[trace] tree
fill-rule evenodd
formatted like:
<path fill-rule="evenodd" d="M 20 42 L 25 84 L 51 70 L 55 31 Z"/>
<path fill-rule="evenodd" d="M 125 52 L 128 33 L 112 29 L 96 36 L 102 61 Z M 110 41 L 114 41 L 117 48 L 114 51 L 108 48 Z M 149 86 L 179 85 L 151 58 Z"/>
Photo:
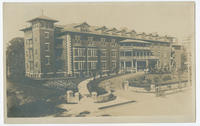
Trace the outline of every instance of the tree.
<path fill-rule="evenodd" d="M 17 38 L 13 38 L 10 42 L 9 40 L 8 46 L 6 52 L 6 69 L 7 77 L 8 77 L 15 80 L 19 80 L 23 78 L 24 78 L 25 72 L 25 62 L 24 43 L 24 39 L 20 37 L 15 37 Z"/>

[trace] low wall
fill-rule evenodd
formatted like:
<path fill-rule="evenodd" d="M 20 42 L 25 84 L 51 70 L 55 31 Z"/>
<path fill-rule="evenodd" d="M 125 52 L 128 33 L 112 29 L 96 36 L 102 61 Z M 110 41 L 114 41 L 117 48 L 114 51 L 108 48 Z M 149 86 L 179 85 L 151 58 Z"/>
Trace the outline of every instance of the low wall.
<path fill-rule="evenodd" d="M 79 94 L 79 92 L 73 93 L 73 91 L 69 90 L 66 92 L 66 102 L 70 104 L 75 104 L 79 103 L 80 99 Z"/>
<path fill-rule="evenodd" d="M 103 87 L 102 88 L 106 87 L 107 82 L 111 83 L 110 84 L 110 88 L 114 90 L 120 90 L 124 88 L 123 85 L 124 81 L 126 81 L 130 78 L 134 77 L 135 76 L 140 76 L 144 74 L 144 72 L 139 72 L 137 73 L 133 73 L 123 74 L 119 76 L 115 77 L 102 81 L 99 83 L 99 87 Z"/>
<path fill-rule="evenodd" d="M 131 91 L 145 93 L 155 93 L 160 92 L 171 93 L 179 91 L 180 89 L 184 89 L 189 87 L 191 85 L 187 82 L 181 82 L 183 83 L 178 83 L 167 85 L 161 85 L 156 87 L 155 85 L 151 85 L 150 89 L 148 90 L 144 88 L 140 87 L 132 87 L 130 85 L 128 89 Z"/>
<path fill-rule="evenodd" d="M 97 96 L 97 93 L 96 92 L 92 92 L 92 97 L 94 101 L 94 102 L 99 103 L 107 102 L 115 99 L 117 97 L 115 96 L 110 92 L 102 95 Z"/>

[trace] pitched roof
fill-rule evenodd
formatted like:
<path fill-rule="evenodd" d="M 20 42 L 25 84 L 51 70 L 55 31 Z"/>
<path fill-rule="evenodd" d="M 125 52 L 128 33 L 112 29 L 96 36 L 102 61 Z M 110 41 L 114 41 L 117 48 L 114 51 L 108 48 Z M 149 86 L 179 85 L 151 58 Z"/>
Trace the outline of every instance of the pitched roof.
<path fill-rule="evenodd" d="M 19 30 L 22 31 L 31 30 L 32 28 L 32 26 L 28 26 L 30 27 L 26 27 Z"/>
<path fill-rule="evenodd" d="M 119 33 L 125 33 L 126 31 L 126 29 L 122 29 L 122 30 L 116 32 Z"/>
<path fill-rule="evenodd" d="M 74 28 L 79 27 L 86 25 L 86 26 L 90 27 L 90 25 L 86 22 L 84 22 L 79 24 L 75 26 L 74 27 Z"/>
<path fill-rule="evenodd" d="M 107 32 L 112 31 L 114 32 L 119 31 L 115 28 L 111 28 L 113 29 L 108 29 Z"/>
<path fill-rule="evenodd" d="M 58 22 L 58 20 L 55 20 L 49 17 L 42 15 L 41 16 L 34 18 L 30 20 L 27 21 L 30 22 L 31 22 L 38 19 L 43 20 L 51 21 L 54 22 Z"/>
<path fill-rule="evenodd" d="M 124 29 L 123 29 L 119 31 L 115 28 L 110 28 L 110 29 L 105 26 L 91 26 L 90 24 L 89 31 L 84 31 L 84 33 L 88 33 L 92 34 L 103 35 L 112 36 L 121 37 L 121 35 L 116 33 L 122 33 L 120 32 L 124 33 L 129 34 L 132 32 L 132 33 L 136 33 L 136 35 L 136 37 L 141 35 L 145 37 L 149 36 L 154 37 L 158 37 L 160 36 L 156 33 L 152 33 L 148 34 L 144 32 L 137 33 L 135 32 L 137 31 L 133 30 L 128 32 L 125 32 L 128 30 Z M 81 30 L 77 28 L 77 26 L 81 26 L 83 24 L 87 22 L 82 22 L 84 23 L 75 23 L 64 25 L 58 25 L 60 27 L 62 27 L 62 30 L 60 31 L 65 32 L 72 32 L 83 33 L 83 31 L 79 31 Z M 108 29 L 103 33 L 98 32 L 103 29 Z M 164 41 L 166 40 L 162 40 L 160 41 Z M 150 40 L 149 38 L 146 39 Z M 139 41 L 138 39 L 137 42 Z M 56 26 L 58 26 L 56 25 L 54 25 Z M 131 37 L 130 35 L 129 37 Z M 141 39 L 140 37 L 139 39 Z M 158 39 L 157 41 L 159 41 Z"/>
<path fill-rule="evenodd" d="M 101 26 L 103 27 L 100 27 L 94 30 L 96 30 L 96 31 L 100 30 L 104 30 L 109 29 L 105 26 Z"/>
<path fill-rule="evenodd" d="M 127 34 L 136 33 L 136 31 L 134 30 L 132 30 L 126 33 Z"/>

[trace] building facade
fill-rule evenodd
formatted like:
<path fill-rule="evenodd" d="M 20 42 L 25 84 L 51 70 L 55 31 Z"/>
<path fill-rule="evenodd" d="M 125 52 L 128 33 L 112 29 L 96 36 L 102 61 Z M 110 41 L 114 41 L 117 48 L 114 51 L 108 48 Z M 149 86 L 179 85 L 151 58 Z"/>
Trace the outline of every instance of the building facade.
<path fill-rule="evenodd" d="M 115 28 L 108 28 L 105 26 L 100 27 L 96 26 L 91 26 L 85 22 L 77 24 L 61 25 L 54 24 L 58 21 L 45 16 L 40 16 L 28 21 L 31 26 L 20 30 L 24 31 L 24 38 L 25 42 L 24 46 L 25 52 L 26 76 L 35 79 L 49 78 L 60 77 L 69 77 L 89 75 L 100 74 L 111 72 L 118 72 L 122 70 L 131 69 L 141 70 L 154 68 L 155 67 L 170 67 L 171 51 L 171 46 L 173 42 L 173 38 L 166 36 L 161 37 L 158 35 L 141 33 L 140 35 L 133 30 L 128 31 L 125 29 L 118 30 Z"/>
<path fill-rule="evenodd" d="M 120 61 L 121 65 L 120 67 L 122 71 L 132 71 L 132 70 L 136 71 L 140 70 L 144 71 L 146 69 L 152 69 L 156 67 L 157 67 L 159 59 L 160 58 L 154 55 L 151 47 L 151 43 L 145 41 L 139 40 L 135 40 L 125 39 L 127 40 L 120 41 Z"/>

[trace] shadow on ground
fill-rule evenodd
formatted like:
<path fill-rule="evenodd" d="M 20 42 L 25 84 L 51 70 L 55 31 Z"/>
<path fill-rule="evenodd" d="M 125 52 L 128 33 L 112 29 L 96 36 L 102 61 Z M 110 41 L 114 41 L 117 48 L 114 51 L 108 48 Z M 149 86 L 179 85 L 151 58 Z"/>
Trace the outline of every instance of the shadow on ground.
<path fill-rule="evenodd" d="M 24 82 L 17 83 L 9 82 L 8 80 L 7 85 L 8 85 L 7 92 L 7 116 L 10 117 L 40 117 L 54 115 L 67 111 L 66 110 L 59 108 L 57 108 L 57 106 L 66 102 L 65 99 L 65 91 L 63 91 L 42 86 L 40 83 L 34 82 L 34 84 L 29 82 L 23 83 Z"/>
<path fill-rule="evenodd" d="M 9 111 L 8 112 L 8 117 L 38 117 L 47 116 L 52 114 L 61 113 L 65 111 L 64 109 L 57 108 L 56 105 L 59 105 L 52 102 L 48 102 L 40 100 L 38 101 L 37 101 L 21 105 L 17 106 L 15 106 L 11 107 Z"/>

